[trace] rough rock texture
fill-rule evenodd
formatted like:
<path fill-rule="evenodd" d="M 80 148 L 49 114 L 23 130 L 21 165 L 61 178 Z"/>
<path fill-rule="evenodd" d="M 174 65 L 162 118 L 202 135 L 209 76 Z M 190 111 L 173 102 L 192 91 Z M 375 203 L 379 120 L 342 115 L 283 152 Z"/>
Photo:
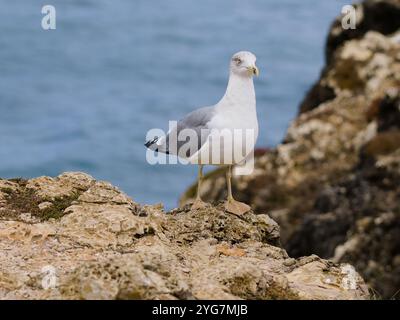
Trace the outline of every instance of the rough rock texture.
<path fill-rule="evenodd" d="M 333 23 L 327 40 L 326 49 L 326 59 L 329 63 L 333 58 L 334 53 L 343 43 L 353 39 L 357 39 L 361 38 L 369 31 L 376 31 L 385 35 L 389 35 L 397 31 L 400 27 L 400 0 L 367 0 L 363 2 L 355 4 L 357 21 L 355 29 L 342 29 L 341 17 L 338 17 Z"/>
<path fill-rule="evenodd" d="M 84 173 L 66 173 L 56 178 L 42 177 L 30 180 L 0 180 L 0 299 L 366 299 L 370 297 L 367 287 L 353 267 L 347 264 L 336 264 L 313 255 L 296 259 L 291 258 L 279 246 L 279 227 L 268 215 L 249 213 L 241 217 L 224 212 L 221 205 L 192 212 L 188 207 L 164 213 L 160 206 L 142 206 L 134 202 L 116 188 L 107 183 L 97 181 Z"/>
<path fill-rule="evenodd" d="M 357 7 L 364 13 L 357 32 L 339 30 L 337 22 L 333 24 L 327 44 L 328 62 L 319 79 L 301 105 L 300 114 L 292 123 L 283 142 L 275 148 L 256 155 L 255 172 L 249 176 L 237 177 L 234 191 L 239 199 L 251 204 L 256 213 L 267 213 L 280 224 L 283 246 L 294 256 L 313 254 L 353 264 L 375 290 L 378 297 L 392 298 L 400 288 L 400 242 L 399 233 L 400 195 L 399 191 L 400 179 L 400 31 L 395 32 L 400 26 L 400 1 L 365 1 Z M 224 199 L 226 190 L 223 170 L 218 169 L 207 176 L 204 186 L 204 199 L 214 201 Z M 194 196 L 193 186 L 182 196 L 181 203 L 187 203 Z"/>
<path fill-rule="evenodd" d="M 368 31 L 375 31 L 385 35 L 389 35 L 400 29 L 400 0 L 369 0 L 355 4 L 357 21 L 355 29 L 342 29 L 342 18 L 340 15 L 333 23 L 327 39 L 325 51 L 326 55 L 326 66 L 321 73 L 321 81 L 315 83 L 304 99 L 300 106 L 300 112 L 305 112 L 317 107 L 322 103 L 334 99 L 337 95 L 338 88 L 327 79 L 324 81 L 325 78 L 329 78 L 329 74 L 333 69 L 341 72 L 340 69 L 345 68 L 348 61 L 343 63 L 338 68 L 336 53 L 344 44 L 350 40 L 363 38 Z M 348 79 L 357 84 L 356 78 L 351 76 Z M 358 52 L 367 58 L 368 52 Z M 350 68 L 349 73 L 354 69 Z M 347 81 L 342 81 L 345 85 Z M 347 77 L 346 73 L 342 74 Z"/>

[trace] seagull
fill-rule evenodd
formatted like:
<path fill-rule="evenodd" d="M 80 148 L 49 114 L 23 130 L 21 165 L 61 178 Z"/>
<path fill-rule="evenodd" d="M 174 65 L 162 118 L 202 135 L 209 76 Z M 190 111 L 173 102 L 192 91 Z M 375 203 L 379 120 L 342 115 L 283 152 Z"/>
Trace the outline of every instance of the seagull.
<path fill-rule="evenodd" d="M 217 165 L 227 167 L 226 174 L 228 196 L 225 205 L 225 210 L 234 214 L 241 215 L 251 210 L 249 205 L 235 200 L 232 194 L 232 166 L 241 164 L 253 154 L 256 140 L 258 136 L 258 122 L 256 110 L 256 100 L 253 77 L 259 75 L 259 70 L 256 65 L 256 57 L 252 52 L 242 51 L 233 55 L 230 61 L 228 85 L 225 94 L 217 104 L 197 109 L 188 114 L 180 120 L 170 129 L 166 135 L 159 137 L 155 137 L 145 143 L 146 147 L 153 151 L 168 154 L 173 154 L 186 160 L 190 163 L 198 165 L 198 177 L 196 198 L 191 209 L 200 209 L 207 205 L 201 198 L 200 193 L 204 165 Z"/>

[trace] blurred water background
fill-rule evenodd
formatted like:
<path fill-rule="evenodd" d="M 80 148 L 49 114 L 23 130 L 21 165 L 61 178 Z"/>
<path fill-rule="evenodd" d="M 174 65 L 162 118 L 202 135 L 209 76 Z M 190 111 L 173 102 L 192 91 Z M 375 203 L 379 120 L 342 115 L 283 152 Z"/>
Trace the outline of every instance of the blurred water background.
<path fill-rule="evenodd" d="M 157 127 L 167 130 L 169 120 L 176 120 L 196 107 L 215 104 L 223 95 L 227 81 L 229 60 L 232 54 L 241 50 L 250 50 L 257 55 L 261 75 L 256 81 L 257 105 L 260 124 L 259 146 L 274 146 L 281 140 L 290 121 L 296 115 L 298 105 L 308 88 L 318 76 L 323 63 L 323 48 L 329 25 L 348 1 L 342 0 L 217 0 L 158 0 L 154 1 L 102 0 L 18 0 L 10 1 L 0 0 L 0 177 L 32 177 L 46 175 L 55 176 L 65 171 L 84 171 L 99 179 L 110 181 L 142 204 L 163 202 L 167 208 L 176 206 L 179 195 L 196 179 L 196 167 L 183 165 L 151 166 L 146 161 L 144 143 L 146 130 Z M 54 5 L 57 11 L 57 30 L 45 31 L 41 28 L 41 7 L 46 4 Z"/>

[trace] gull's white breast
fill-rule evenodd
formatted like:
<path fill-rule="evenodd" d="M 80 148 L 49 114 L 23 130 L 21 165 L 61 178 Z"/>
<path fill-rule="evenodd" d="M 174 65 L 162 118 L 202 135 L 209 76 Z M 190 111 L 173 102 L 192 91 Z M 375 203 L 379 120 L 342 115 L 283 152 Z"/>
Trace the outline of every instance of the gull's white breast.
<path fill-rule="evenodd" d="M 258 135 L 258 123 L 255 108 L 255 101 L 253 106 L 230 106 L 230 108 L 216 108 L 217 112 L 208 124 L 208 127 L 211 131 L 207 141 L 203 146 L 190 160 L 191 163 L 213 164 L 217 165 L 236 164 L 240 163 L 253 152 Z"/>

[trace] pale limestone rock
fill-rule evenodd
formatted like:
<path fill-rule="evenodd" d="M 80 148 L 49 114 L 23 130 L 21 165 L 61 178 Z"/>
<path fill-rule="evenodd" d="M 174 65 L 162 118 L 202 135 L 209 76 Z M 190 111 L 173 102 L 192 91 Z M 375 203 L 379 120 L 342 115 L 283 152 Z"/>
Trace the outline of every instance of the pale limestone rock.
<path fill-rule="evenodd" d="M 96 181 L 86 175 L 69 173 L 54 179 L 44 177 L 13 185 L 13 191 L 7 190 L 5 209 L 15 208 L 13 215 L 0 215 L 0 252 L 0 299 L 296 299 L 300 298 L 323 299 L 367 299 L 369 295 L 361 278 L 356 278 L 357 290 L 344 291 L 331 283 L 316 280 L 325 277 L 340 279 L 341 267 L 315 257 L 298 260 L 289 258 L 285 250 L 276 246 L 279 242 L 279 226 L 268 216 L 249 213 L 240 218 L 224 211 L 221 205 L 192 212 L 188 207 L 164 213 L 161 206 L 140 206 L 110 184 Z M 20 193 L 26 189 L 27 184 L 37 193 L 28 193 L 24 196 L 36 198 L 39 193 L 41 198 L 55 200 L 53 209 L 58 208 L 55 199 L 73 192 L 77 194 L 67 208 L 39 221 L 27 223 L 19 218 L 18 206 L 12 207 L 13 192 Z"/>
<path fill-rule="evenodd" d="M 94 181 L 92 177 L 86 174 L 77 172 L 78 173 L 65 173 L 54 179 L 49 177 L 41 177 L 29 180 L 26 187 L 35 191 L 38 196 L 45 200 L 51 201 L 57 198 L 69 197 L 78 191 L 87 190 Z"/>

